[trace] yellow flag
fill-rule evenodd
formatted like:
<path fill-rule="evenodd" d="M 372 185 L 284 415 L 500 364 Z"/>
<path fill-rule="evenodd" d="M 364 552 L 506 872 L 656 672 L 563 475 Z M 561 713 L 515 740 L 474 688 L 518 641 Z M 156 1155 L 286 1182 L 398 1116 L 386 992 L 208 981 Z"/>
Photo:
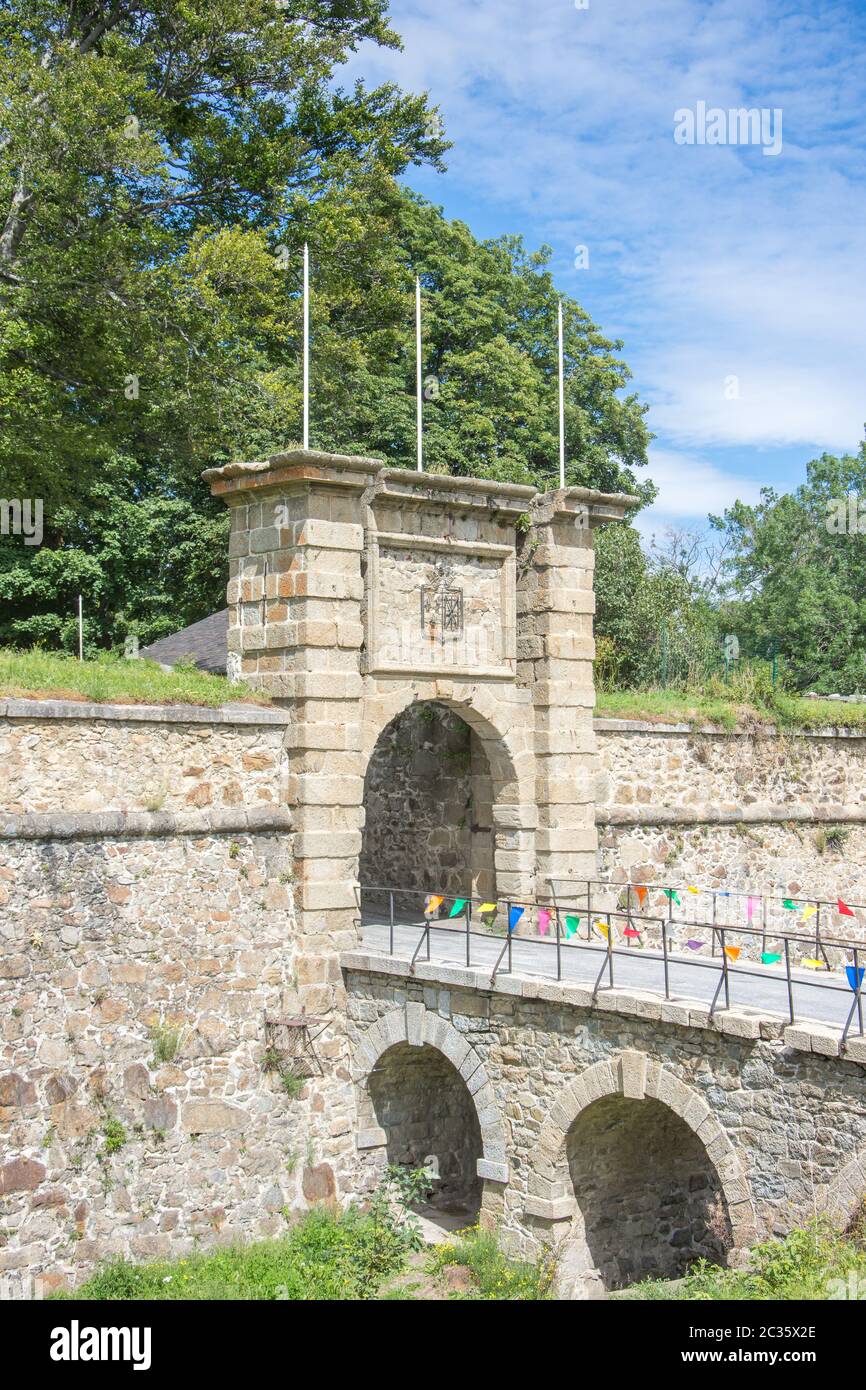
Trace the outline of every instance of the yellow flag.
<path fill-rule="evenodd" d="M 609 934 L 609 928 L 607 924 L 597 920 L 594 924 L 595 928 L 606 938 Z"/>
<path fill-rule="evenodd" d="M 811 916 L 816 915 L 817 911 L 816 907 L 812 905 L 807 905 L 804 909 L 801 920 L 808 920 Z"/>
<path fill-rule="evenodd" d="M 812 958 L 802 958 L 801 965 L 811 968 L 816 969 L 824 968 L 825 963 L 823 960 Z"/>
<path fill-rule="evenodd" d="M 699 889 L 692 886 L 687 886 L 687 892 L 695 895 L 699 895 L 700 891 Z"/>
<path fill-rule="evenodd" d="M 479 906 L 479 913 L 483 914 L 496 911 L 497 907 L 496 903 L 489 902 L 483 903 Z"/>
<path fill-rule="evenodd" d="M 437 910 L 442 903 L 444 899 L 443 895 L 428 895 L 426 901 L 424 910 L 425 914 L 429 914 Z"/>

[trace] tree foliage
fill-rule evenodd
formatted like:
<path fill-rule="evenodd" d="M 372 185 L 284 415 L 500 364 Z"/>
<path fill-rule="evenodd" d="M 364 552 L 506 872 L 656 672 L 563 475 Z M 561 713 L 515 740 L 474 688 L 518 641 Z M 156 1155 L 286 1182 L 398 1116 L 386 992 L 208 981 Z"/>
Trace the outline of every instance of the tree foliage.
<path fill-rule="evenodd" d="M 858 498 L 866 502 L 866 441 L 856 454 L 839 458 L 826 454 L 808 464 L 806 482 L 788 495 L 764 488 L 757 506 L 738 502 L 713 524 L 733 542 L 730 569 L 732 598 L 723 611 L 723 621 L 755 650 L 776 644 L 794 687 L 825 693 L 863 693 L 866 689 L 866 520 L 862 531 L 847 528 L 849 494 L 855 502 L 851 515 L 859 520 Z M 844 504 L 845 530 L 830 530 L 840 502 Z"/>
<path fill-rule="evenodd" d="M 396 45 L 382 0 L 186 0 L 182 2 L 15 0 L 0 20 L 0 493 L 45 499 L 45 539 L 39 550 L 0 540 L 0 640 L 74 646 L 77 593 L 83 594 L 89 644 L 116 647 L 133 630 L 146 642 L 223 604 L 225 517 L 200 483 L 201 469 L 239 457 L 260 458 L 300 437 L 300 248 L 309 241 L 314 269 L 312 442 L 326 449 L 379 455 L 396 466 L 415 464 L 414 275 L 423 281 L 427 386 L 425 450 L 429 469 L 550 485 L 557 468 L 556 303 L 547 248 L 531 255 L 515 236 L 484 243 L 397 182 L 412 161 L 440 166 L 448 144 L 428 100 L 389 86 L 343 90 L 334 84 L 341 62 L 360 41 Z M 576 303 L 565 299 L 569 481 L 652 496 L 652 484 L 636 482 L 649 436 L 617 344 L 607 341 Z"/>

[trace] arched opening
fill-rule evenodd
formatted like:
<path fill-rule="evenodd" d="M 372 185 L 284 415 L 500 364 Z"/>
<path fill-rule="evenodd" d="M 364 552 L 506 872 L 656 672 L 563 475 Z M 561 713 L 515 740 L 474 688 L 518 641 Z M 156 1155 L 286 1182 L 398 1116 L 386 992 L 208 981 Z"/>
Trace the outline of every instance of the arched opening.
<path fill-rule="evenodd" d="M 440 1212 L 454 1215 L 456 1226 L 475 1221 L 481 1202 L 481 1180 L 477 1174 L 477 1164 L 482 1155 L 482 1137 L 473 1099 L 457 1068 L 435 1047 L 397 1043 L 381 1055 L 368 1079 L 368 1091 L 378 1126 L 385 1132 L 387 1163 L 415 1168 L 428 1167 L 436 1176 L 430 1205 Z"/>
<path fill-rule="evenodd" d="M 386 908 L 388 899 L 369 890 L 379 886 L 404 890 L 396 899 L 397 915 L 417 916 L 421 895 L 433 892 L 449 897 L 495 898 L 493 815 L 493 786 L 489 762 L 480 738 L 461 717 L 437 702 L 418 702 L 401 711 L 381 732 L 368 764 L 364 785 L 365 818 L 359 872 L 365 910 Z"/>
<path fill-rule="evenodd" d="M 712 1162 L 699 1138 L 673 1110 L 656 1100 L 610 1095 L 589 1105 L 578 1116 L 567 1134 L 566 1151 L 578 1209 L 578 1224 L 584 1244 L 585 1274 L 595 1271 L 606 1289 L 621 1288 L 648 1277 L 679 1278 L 699 1256 L 722 1263 L 732 1244 L 731 1226 L 724 1195 Z"/>

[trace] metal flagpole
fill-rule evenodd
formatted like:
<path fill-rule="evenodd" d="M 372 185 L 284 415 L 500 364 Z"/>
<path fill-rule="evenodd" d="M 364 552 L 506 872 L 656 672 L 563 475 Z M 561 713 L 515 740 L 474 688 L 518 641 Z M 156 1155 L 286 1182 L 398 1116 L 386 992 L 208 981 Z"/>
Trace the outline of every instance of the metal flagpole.
<path fill-rule="evenodd" d="M 303 445 L 305 449 L 309 448 L 309 256 L 307 243 L 305 242 L 303 260 Z"/>
<path fill-rule="evenodd" d="M 416 392 L 417 471 L 423 471 L 423 388 L 422 365 L 421 312 L 421 296 L 420 277 L 416 276 Z"/>
<path fill-rule="evenodd" d="M 562 301 L 560 300 L 558 306 L 558 378 L 559 400 L 559 458 L 560 488 L 565 488 L 565 436 L 564 413 L 564 360 L 563 337 L 563 320 Z"/>

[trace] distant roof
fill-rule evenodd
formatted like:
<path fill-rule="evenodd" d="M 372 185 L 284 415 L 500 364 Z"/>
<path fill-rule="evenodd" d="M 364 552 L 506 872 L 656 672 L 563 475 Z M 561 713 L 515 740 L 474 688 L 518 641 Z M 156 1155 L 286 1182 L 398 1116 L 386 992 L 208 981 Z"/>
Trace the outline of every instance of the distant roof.
<path fill-rule="evenodd" d="M 224 609 L 140 649 L 140 656 L 157 662 L 161 665 L 171 667 L 181 660 L 193 660 L 200 669 L 215 674 L 225 675 L 227 664 L 228 609 Z"/>

